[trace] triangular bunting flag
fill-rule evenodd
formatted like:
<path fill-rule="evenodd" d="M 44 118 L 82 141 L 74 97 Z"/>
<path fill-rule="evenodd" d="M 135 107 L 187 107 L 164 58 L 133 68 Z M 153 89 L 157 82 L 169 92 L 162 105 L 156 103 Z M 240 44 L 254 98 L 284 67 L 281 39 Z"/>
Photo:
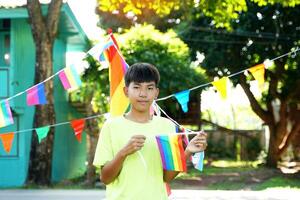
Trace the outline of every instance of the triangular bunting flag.
<path fill-rule="evenodd" d="M 73 65 L 69 66 L 71 67 L 67 67 L 60 72 L 59 73 L 58 75 L 65 90 L 72 89 L 72 90 L 76 89 L 81 86 L 82 82 L 81 83 L 80 77 Z"/>
<path fill-rule="evenodd" d="M 199 170 L 199 171 L 203 171 L 204 157 L 204 151 L 200 152 L 199 152 L 193 155 L 192 158 L 192 162 L 195 168 Z"/>
<path fill-rule="evenodd" d="M 9 102 L 10 101 L 4 100 L 6 101 L 1 101 L 0 106 L 0 128 L 3 127 L 7 126 L 14 123 L 10 107 Z"/>
<path fill-rule="evenodd" d="M 38 136 L 39 144 L 41 141 L 41 140 L 47 136 L 50 128 L 50 126 L 43 126 L 45 127 L 37 128 L 35 129 Z"/>
<path fill-rule="evenodd" d="M 186 91 L 182 91 L 178 93 L 174 94 L 176 98 L 180 104 L 183 111 L 186 112 L 188 111 L 188 106 L 189 98 L 190 90 L 184 90 Z"/>
<path fill-rule="evenodd" d="M 250 68 L 249 70 L 252 74 L 256 81 L 257 79 L 259 87 L 262 91 L 264 84 L 264 78 L 265 70 L 265 66 L 262 62 L 262 64 L 260 64 Z"/>
<path fill-rule="evenodd" d="M 0 138 L 2 142 L 4 149 L 7 153 L 9 153 L 11 149 L 14 137 L 14 133 L 12 132 L 10 133 L 0 134 Z"/>
<path fill-rule="evenodd" d="M 157 116 L 161 116 L 161 113 L 158 106 L 154 100 L 152 104 L 150 107 L 150 116 L 156 115 Z"/>
<path fill-rule="evenodd" d="M 36 85 L 28 90 L 27 91 L 27 105 L 31 106 L 33 105 L 46 104 L 47 102 L 46 98 L 45 93 L 44 83 L 39 83 L 41 84 Z"/>
<path fill-rule="evenodd" d="M 70 122 L 73 129 L 74 129 L 74 133 L 78 141 L 81 142 L 81 137 L 83 129 L 84 129 L 85 121 L 84 119 L 77 119 L 79 120 L 74 120 Z"/>
<path fill-rule="evenodd" d="M 228 77 L 222 77 L 222 78 L 216 81 L 212 82 L 212 84 L 217 90 L 222 98 L 222 99 L 226 99 L 227 95 L 227 89 Z"/>
<path fill-rule="evenodd" d="M 165 183 L 167 194 L 169 196 L 172 194 L 170 185 L 167 183 Z"/>

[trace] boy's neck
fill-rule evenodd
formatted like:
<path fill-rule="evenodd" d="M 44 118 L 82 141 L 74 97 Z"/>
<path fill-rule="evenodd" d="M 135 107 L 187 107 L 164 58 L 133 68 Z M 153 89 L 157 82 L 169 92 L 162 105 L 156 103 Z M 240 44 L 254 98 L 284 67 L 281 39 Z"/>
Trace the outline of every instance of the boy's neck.
<path fill-rule="evenodd" d="M 132 109 L 126 114 L 125 113 L 125 117 L 130 120 L 135 122 L 142 123 L 146 123 L 150 121 L 151 119 L 152 121 L 152 116 L 150 116 L 150 111 L 146 112 L 139 112 Z"/>

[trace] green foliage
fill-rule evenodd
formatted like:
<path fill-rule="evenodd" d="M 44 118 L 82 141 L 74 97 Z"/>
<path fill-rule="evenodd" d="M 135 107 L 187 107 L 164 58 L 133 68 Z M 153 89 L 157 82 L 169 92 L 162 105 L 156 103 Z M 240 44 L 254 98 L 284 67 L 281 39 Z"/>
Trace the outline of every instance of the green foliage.
<path fill-rule="evenodd" d="M 92 104 L 92 108 L 94 113 L 99 113 L 103 114 L 108 112 L 109 106 L 109 84 L 106 84 L 109 82 L 108 77 L 108 69 L 102 69 L 98 61 L 91 56 L 87 56 L 85 60 L 89 63 L 89 67 L 85 71 L 82 77 L 82 86 L 75 92 L 71 92 L 71 101 L 75 102 L 79 102 L 83 104 L 83 105 L 87 105 Z M 99 118 L 100 122 L 105 118 Z"/>
<path fill-rule="evenodd" d="M 114 1 L 108 0 L 98 0 L 99 4 L 99 8 L 104 11 L 109 11 L 111 12 L 117 10 L 125 12 L 123 13 L 131 12 L 135 14 L 136 15 L 141 15 L 142 13 L 145 9 L 154 11 L 157 15 L 163 16 L 169 14 L 172 10 L 177 9 L 178 9 L 180 4 L 180 0 L 149 0 L 145 1 L 135 0 L 112 0 Z"/>
<path fill-rule="evenodd" d="M 300 4 L 300 1 L 298 0 L 251 0 L 256 3 L 260 6 L 265 6 L 269 4 L 273 5 L 278 3 L 279 4 L 283 5 L 285 7 L 295 7 L 295 6 Z"/>
<path fill-rule="evenodd" d="M 234 159 L 236 155 L 235 156 L 234 148 L 233 146 L 229 148 L 225 146 L 225 140 L 224 138 L 220 138 L 222 139 L 218 140 L 218 143 L 214 142 L 215 141 L 209 140 L 207 141 L 209 148 L 205 151 L 207 156 L 212 159 Z"/>
<path fill-rule="evenodd" d="M 296 36 L 300 34 L 299 26 L 300 22 L 293 16 L 298 16 L 300 12 L 299 6 L 292 8 L 288 8 L 278 5 L 264 7 L 260 7 L 253 3 L 248 3 L 248 12 L 242 13 L 236 21 L 232 22 L 232 33 L 222 29 L 215 29 L 211 23 L 211 19 L 203 16 L 199 17 L 195 16 L 191 23 L 184 25 L 180 27 L 181 37 L 190 47 L 194 56 L 198 50 L 205 54 L 205 59 L 203 65 L 208 75 L 212 77 L 217 76 L 227 76 L 236 72 L 263 62 L 266 58 L 274 58 L 289 51 L 299 44 L 299 37 Z M 266 90 L 261 101 L 261 106 L 266 109 L 266 103 L 271 101 L 277 97 L 285 99 L 290 98 L 290 102 L 294 102 L 299 101 L 299 96 L 294 88 L 300 76 L 300 71 L 298 66 L 299 56 L 295 57 L 290 56 L 276 61 L 273 67 L 269 68 L 266 73 L 266 81 L 270 83 L 269 85 L 275 86 L 274 83 L 278 80 L 278 84 L 272 92 Z M 238 83 L 239 78 L 231 78 L 234 84 Z"/>
<path fill-rule="evenodd" d="M 98 14 L 100 15 L 101 20 L 105 25 L 109 24 L 108 26 L 113 28 L 120 27 L 127 28 L 132 24 L 147 22 L 153 24 L 162 31 L 164 24 L 166 27 L 175 26 L 179 23 L 173 23 L 177 20 L 188 20 L 194 16 L 205 16 L 210 18 L 212 25 L 218 28 L 224 28 L 231 30 L 232 21 L 238 19 L 240 14 L 247 11 L 248 5 L 253 2 L 259 6 L 277 5 L 281 5 L 284 7 L 294 7 L 300 4 L 300 0 L 224 0 L 200 0 L 196 1 L 190 0 L 181 1 L 177 0 L 155 0 L 143 1 L 121 0 L 107 1 L 109 0 L 98 0 L 99 6 Z M 115 14 L 111 14 L 114 10 Z M 132 16 L 128 15 L 129 12 Z"/>
<path fill-rule="evenodd" d="M 159 86 L 160 90 L 160 97 L 163 97 L 187 89 L 204 82 L 204 78 L 203 76 L 196 67 L 191 67 L 191 61 L 189 55 L 189 49 L 187 45 L 179 39 L 173 31 L 170 31 L 164 34 L 160 32 L 150 25 L 146 25 L 144 26 L 138 26 L 129 30 L 125 33 L 117 37 L 121 43 L 121 50 L 128 64 L 131 65 L 137 62 L 146 62 L 154 64 L 158 69 L 161 75 L 161 81 Z M 177 104 L 175 99 L 174 99 L 164 101 L 158 104 L 163 106 L 168 104 L 167 110 L 174 114 L 180 110 L 179 106 L 169 106 Z M 191 92 L 191 98 L 199 93 L 199 91 Z"/>
<path fill-rule="evenodd" d="M 204 13 L 204 15 L 213 19 L 212 22 L 217 28 L 220 27 L 224 27 L 230 29 L 230 24 L 231 20 L 236 19 L 238 18 L 239 14 L 243 11 L 247 11 L 247 7 L 246 2 L 245 0 L 208 0 L 210 1 L 204 0 L 200 0 L 198 4 L 195 5 L 196 9 Z"/>
<path fill-rule="evenodd" d="M 261 146 L 259 142 L 259 138 L 255 137 L 257 138 L 252 138 L 246 142 L 246 150 L 248 157 L 247 161 L 248 160 L 253 160 L 257 159 L 261 151 Z"/>

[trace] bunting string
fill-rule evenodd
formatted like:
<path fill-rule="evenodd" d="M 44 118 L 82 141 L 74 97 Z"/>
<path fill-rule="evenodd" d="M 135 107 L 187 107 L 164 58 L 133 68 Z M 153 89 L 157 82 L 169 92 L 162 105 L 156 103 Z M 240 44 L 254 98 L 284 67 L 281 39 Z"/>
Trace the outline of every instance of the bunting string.
<path fill-rule="evenodd" d="M 284 54 L 274 58 L 270 60 L 266 59 L 268 60 L 265 61 L 272 62 L 286 56 L 293 55 L 294 57 L 299 50 L 300 52 L 300 48 L 298 47 L 296 47 L 296 49 Z M 196 89 L 204 87 L 209 85 L 213 85 L 211 84 L 215 81 L 211 81 L 213 82 L 210 82 L 193 87 L 189 89 L 186 89 L 191 91 L 193 90 L 197 90 Z M 247 69 L 242 70 L 234 73 L 227 76 L 229 78 L 243 73 L 249 70 L 251 68 L 247 68 Z M 155 101 L 159 102 L 157 101 L 162 101 L 170 98 L 175 96 L 175 94 L 170 94 L 172 95 L 169 95 L 165 97 L 160 98 Z"/>
<path fill-rule="evenodd" d="M 58 71 L 54 74 L 47 78 L 41 82 L 34 85 L 29 88 L 14 95 L 8 98 L 1 100 L 0 102 L 7 100 L 8 101 L 13 99 L 29 91 L 35 87 L 44 83 L 50 80 L 56 76 L 62 73 L 65 69 L 62 69 Z M 87 51 L 82 59 L 82 61 L 86 58 L 87 58 L 88 55 L 92 55 L 90 53 L 96 49 L 99 45 L 104 45 L 101 43 L 96 44 L 94 47 L 93 47 Z M 111 36 L 111 34 L 108 35 Z"/>
<path fill-rule="evenodd" d="M 10 125 L 12 118 L 9 114 L 10 110 L 8 101 L 25 93 L 27 93 L 27 105 L 34 105 L 43 104 L 47 103 L 44 92 L 44 83 L 58 75 L 65 90 L 77 88 L 81 85 L 81 81 L 72 64 L 71 66 L 60 70 L 43 81 L 13 96 L 3 100 L 0 103 L 6 102 L 7 106 L 2 108 L 0 115 L 2 126 Z M 123 81 L 124 73 L 129 66 L 126 62 L 118 47 L 112 34 L 111 33 L 107 42 L 103 44 L 97 44 L 86 53 L 83 59 L 89 54 L 101 62 L 109 61 L 111 73 L 121 73 L 123 77 L 118 76 L 112 81 L 110 75 L 110 80 L 114 88 L 111 94 L 111 100 L 121 98 L 120 87 L 124 85 Z M 245 69 L 219 79 L 219 80 L 199 85 L 186 90 L 175 93 L 168 96 L 157 99 L 155 102 L 165 100 L 174 96 L 180 104 L 183 111 L 187 113 L 189 98 L 190 91 L 213 84 L 223 98 L 226 98 L 226 90 L 228 78 L 238 75 L 247 71 L 251 72 L 254 77 L 259 83 L 260 89 L 263 86 L 265 69 L 268 67 L 266 62 L 272 62 L 285 56 L 292 55 L 293 58 L 300 49 L 297 47 L 296 49 L 270 60 L 266 60 L 263 64 L 259 64 L 253 67 Z M 164 168 L 169 169 L 175 169 L 181 171 L 186 171 L 186 166 L 179 160 L 183 160 L 182 147 L 182 142 L 180 137 L 172 138 L 175 135 L 171 136 L 164 136 L 160 135 L 156 136 L 158 145 L 161 145 L 160 151 L 161 155 L 168 159 L 170 166 L 164 165 Z M 38 136 L 39 142 L 47 136 L 50 127 L 61 126 L 61 125 L 70 124 L 78 141 L 81 142 L 81 134 L 85 125 L 85 120 L 87 120 L 106 115 L 108 113 L 104 113 L 70 121 L 49 125 L 43 127 L 20 130 L 8 134 L 8 133 L 0 134 L 0 138 L 5 146 L 5 150 L 9 153 L 13 138 L 5 136 L 18 133 L 34 131 L 35 130 Z M 188 129 L 186 129 L 173 119 L 162 109 L 155 103 L 159 111 L 161 112 L 177 126 L 184 129 L 184 133 L 177 133 L 177 135 L 183 135 L 196 134 L 198 133 Z M 201 152 L 192 158 L 195 162 L 195 167 L 201 171 L 203 167 L 204 152 Z M 114 115 L 124 110 L 126 106 L 126 102 L 122 107 L 113 106 L 115 110 L 109 114 Z M 139 155 L 146 169 L 147 169 L 147 165 L 141 153 L 139 151 Z M 90 52 L 97 53 L 97 55 L 92 54 Z M 99 46 L 102 49 L 99 51 Z M 177 151 L 179 147 L 180 151 Z"/>
<path fill-rule="evenodd" d="M 299 50 L 300 52 L 300 48 L 297 47 L 295 50 L 289 52 L 279 56 L 270 60 L 271 62 L 286 56 L 293 54 L 295 55 Z M 201 87 L 204 87 L 212 84 L 212 82 L 210 82 L 208 83 L 202 84 L 189 89 L 187 90 L 195 90 Z M 86 120 L 95 118 L 109 114 L 107 113 L 101 113 L 103 114 L 99 114 L 91 116 L 85 118 L 81 118 Z M 169 118 L 172 122 L 179 126 L 182 126 L 174 120 L 170 118 L 170 116 L 166 113 L 157 105 L 158 107 L 165 116 Z M 33 88 L 35 86 L 33 86 L 24 91 L 17 94 L 9 98 L 2 100 L 3 101 L 8 100 L 20 95 Z M 248 67 L 247 69 L 245 69 L 235 73 L 228 76 L 226 77 L 232 77 L 240 74 L 243 73 L 249 69 Z M 175 94 L 171 94 L 171 95 L 157 99 L 156 102 L 162 101 L 172 97 L 176 95 Z M 63 122 L 55 124 L 49 125 L 51 127 L 59 126 L 67 124 L 71 124 L 70 123 L 68 120 L 67 122 Z M 64 69 L 60 70 L 53 75 L 48 78 L 39 84 L 43 83 L 49 80 L 60 73 Z M 27 129 L 16 131 L 15 132 L 15 133 L 19 133 L 31 131 L 35 130 L 37 128 L 30 128 L 32 129 Z M 90 51 L 96 47 L 93 47 L 93 48 L 88 51 Z M 121 53 L 120 55 L 123 57 Z"/>
<path fill-rule="evenodd" d="M 87 117 L 83 118 L 79 118 L 82 119 L 87 120 L 96 118 L 107 115 L 109 113 L 104 113 L 100 114 L 94 115 Z M 62 122 L 55 124 L 48 125 L 46 126 L 53 127 L 60 126 L 72 123 L 69 121 L 64 121 L 66 122 Z M 26 129 L 21 130 L 17 131 L 12 131 L 15 133 L 20 133 L 33 131 L 37 129 L 38 128 L 41 128 L 42 127 L 38 127 L 36 128 Z M 3 134 L 5 133 L 0 133 L 0 135 Z"/>

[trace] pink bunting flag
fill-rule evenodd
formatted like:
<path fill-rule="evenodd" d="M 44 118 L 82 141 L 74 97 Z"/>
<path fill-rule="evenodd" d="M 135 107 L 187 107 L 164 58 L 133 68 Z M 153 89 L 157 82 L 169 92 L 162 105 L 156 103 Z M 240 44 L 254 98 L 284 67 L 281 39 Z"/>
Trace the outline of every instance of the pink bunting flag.
<path fill-rule="evenodd" d="M 80 79 L 79 75 L 75 69 L 74 66 L 71 65 L 71 66 L 64 69 L 60 72 L 59 73 L 58 75 L 65 90 L 71 89 L 75 89 L 81 86 L 82 83 Z"/>
<path fill-rule="evenodd" d="M 27 105 L 31 106 L 33 105 L 46 104 L 47 102 L 45 92 L 44 83 L 39 83 L 41 84 L 36 85 L 33 87 L 27 90 Z"/>

